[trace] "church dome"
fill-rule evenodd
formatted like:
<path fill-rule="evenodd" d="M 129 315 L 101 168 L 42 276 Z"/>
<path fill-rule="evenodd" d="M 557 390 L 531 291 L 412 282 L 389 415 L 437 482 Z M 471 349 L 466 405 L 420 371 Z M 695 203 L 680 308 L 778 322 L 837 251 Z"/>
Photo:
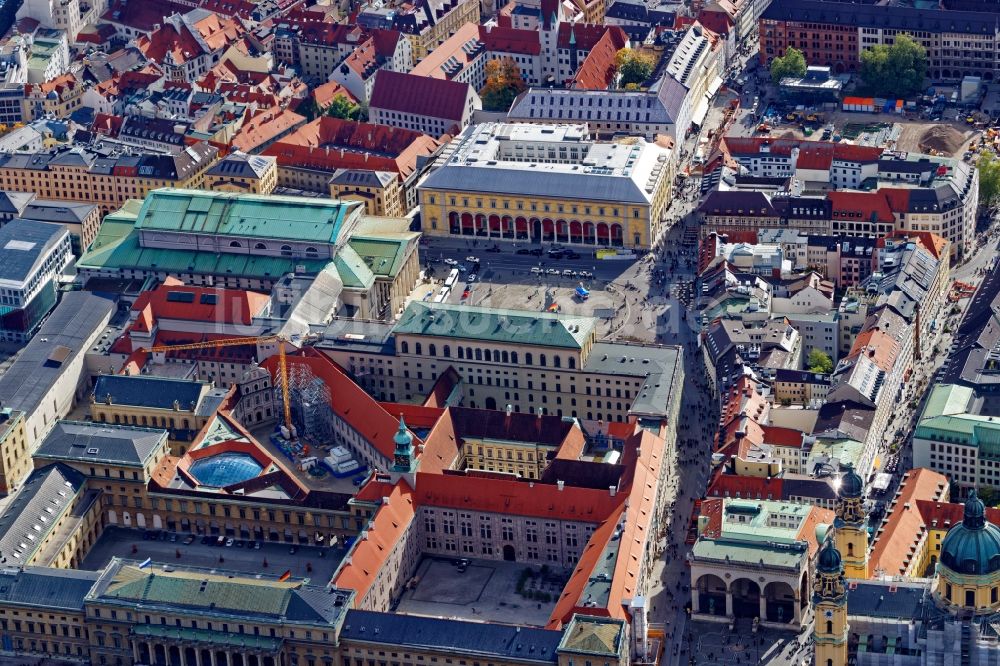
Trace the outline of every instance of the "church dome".
<path fill-rule="evenodd" d="M 832 539 L 828 539 L 824 544 L 818 556 L 817 567 L 820 572 L 833 574 L 841 572 L 842 568 L 842 560 L 840 552 L 835 547 Z"/>
<path fill-rule="evenodd" d="M 1000 571 L 1000 528 L 986 520 L 984 503 L 972 491 L 965 505 L 963 522 L 950 529 L 941 545 L 940 563 L 954 572 L 965 575 L 985 575 Z"/>
<path fill-rule="evenodd" d="M 864 490 L 864 484 L 862 479 L 855 471 L 852 464 L 848 464 L 845 468 L 840 480 L 839 496 L 842 498 L 858 498 L 862 497 Z"/>

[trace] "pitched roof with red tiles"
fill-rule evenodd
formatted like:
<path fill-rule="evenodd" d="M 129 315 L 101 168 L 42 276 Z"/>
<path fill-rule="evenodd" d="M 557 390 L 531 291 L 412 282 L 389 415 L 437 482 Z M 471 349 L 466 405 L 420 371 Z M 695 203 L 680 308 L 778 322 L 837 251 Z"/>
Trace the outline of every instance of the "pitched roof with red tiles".
<path fill-rule="evenodd" d="M 847 358 L 857 355 L 863 355 L 869 357 L 878 367 L 886 372 L 890 371 L 900 350 L 898 341 L 890 335 L 877 329 L 864 330 L 858 335 Z"/>
<path fill-rule="evenodd" d="M 249 325 L 254 317 L 259 315 L 269 306 L 270 298 L 267 294 L 243 290 L 182 285 L 166 281 L 155 289 L 141 293 L 131 308 L 133 312 L 142 312 L 149 309 L 153 320 L 170 319 L 187 321 L 214 322 L 229 325 Z M 178 300 L 177 294 L 191 294 L 184 297 L 185 301 Z M 187 298 L 191 298 L 191 302 L 185 302 Z"/>
<path fill-rule="evenodd" d="M 561 491 L 556 485 L 544 484 L 535 481 L 500 478 L 487 478 L 458 473 L 450 474 L 425 473 L 420 471 L 417 482 L 417 497 L 420 504 L 453 509 L 595 523 L 604 520 L 623 499 L 619 496 L 613 497 L 605 490 L 566 486 Z"/>
<path fill-rule="evenodd" d="M 233 139 L 231 144 L 233 148 L 249 153 L 280 137 L 299 125 L 306 123 L 307 118 L 290 110 L 273 107 L 257 114 L 243 125 L 240 130 Z"/>
<path fill-rule="evenodd" d="M 382 125 L 344 120 L 323 115 L 266 148 L 262 154 L 275 157 L 281 166 L 294 166 L 331 171 L 342 168 L 392 172 L 404 179 L 415 170 L 418 157 L 429 155 L 439 147 L 439 141 L 416 131 Z"/>
<path fill-rule="evenodd" d="M 508 27 L 479 25 L 478 30 L 479 39 L 485 44 L 488 52 L 502 54 L 516 54 L 534 56 L 540 55 L 541 51 L 540 35 L 538 31 Z"/>
<path fill-rule="evenodd" d="M 917 499 L 916 504 L 922 518 L 929 529 L 946 530 L 963 521 L 965 504 L 961 502 L 946 502 L 924 499 Z M 994 507 L 986 507 L 985 516 L 988 521 L 994 524 L 1000 525 L 1000 508 Z"/>
<path fill-rule="evenodd" d="M 244 31 L 240 23 L 231 17 L 211 12 L 194 23 L 192 27 L 197 31 L 201 39 L 211 51 L 218 51 L 227 47 L 235 42 L 242 35 Z"/>
<path fill-rule="evenodd" d="M 803 433 L 797 429 L 774 426 L 763 426 L 764 443 L 782 447 L 801 448 L 803 437 Z"/>
<path fill-rule="evenodd" d="M 460 123 L 465 116 L 467 99 L 473 92 L 469 84 L 402 73 L 381 69 L 376 75 L 370 103 L 371 108 L 428 117 L 445 119 Z"/>
<path fill-rule="evenodd" d="M 835 219 L 854 220 L 868 222 L 893 223 L 895 219 L 892 208 L 886 195 L 882 192 L 831 191 L 827 193 L 827 199 L 832 203 L 832 215 Z"/>
<path fill-rule="evenodd" d="M 356 105 L 359 101 L 345 88 L 334 80 L 315 87 L 311 92 L 318 108 L 323 109 L 327 108 L 337 97 L 344 97 L 349 102 Z"/>
<path fill-rule="evenodd" d="M 182 24 L 179 30 L 170 22 L 147 34 L 140 35 L 136 41 L 136 46 L 144 55 L 148 59 L 163 63 L 168 62 L 179 65 L 183 64 L 196 57 L 200 56 L 204 51 L 201 45 L 192 33 Z"/>
<path fill-rule="evenodd" d="M 335 414 L 353 427 L 358 434 L 373 445 L 388 462 L 392 460 L 395 448 L 394 437 L 399 427 L 399 417 L 390 413 L 347 376 L 344 370 L 329 358 L 314 349 L 307 347 L 299 354 L 287 356 L 288 366 L 301 365 L 307 368 L 330 388 L 331 408 Z M 277 358 L 272 356 L 260 364 L 274 375 L 277 371 Z M 424 443 L 414 434 L 414 446 L 419 447 Z"/>
<path fill-rule="evenodd" d="M 932 232 L 922 231 L 894 230 L 894 231 L 876 240 L 876 248 L 885 248 L 887 239 L 898 240 L 908 240 L 916 243 L 922 247 L 936 259 L 939 259 L 946 254 L 949 243 L 946 239 Z M 894 205 L 894 210 L 905 210 L 905 208 L 896 208 Z M 908 192 L 908 190 L 900 190 L 904 192 Z"/>
<path fill-rule="evenodd" d="M 947 498 L 949 490 L 948 477 L 925 468 L 919 468 L 906 472 L 883 522 L 875 535 L 875 539 L 869 555 L 869 575 L 881 572 L 890 576 L 905 574 L 916 555 L 916 545 L 927 530 L 926 522 L 920 510 L 920 499 L 936 503 Z M 922 576 L 925 572 L 913 572 Z"/>
<path fill-rule="evenodd" d="M 814 557 L 818 551 L 820 546 L 816 536 L 817 527 L 822 524 L 829 525 L 833 524 L 835 517 L 835 512 L 829 509 L 817 507 L 813 507 L 801 524 L 798 533 L 795 535 L 797 540 L 807 542 L 810 558 Z"/>
<path fill-rule="evenodd" d="M 175 14 L 182 14 L 190 10 L 190 7 L 171 0 L 144 0 L 140 2 L 121 0 L 113 0 L 109 5 L 107 10 L 101 17 L 102 21 L 126 26 L 144 33 L 149 33 L 153 31 L 156 25 L 163 23 L 163 17 Z"/>
<path fill-rule="evenodd" d="M 628 39 L 623 30 L 616 25 L 608 28 L 589 52 L 573 78 L 570 87 L 575 89 L 590 90 L 606 90 L 614 83 L 617 71 L 616 58 L 617 52 L 626 46 Z"/>
<path fill-rule="evenodd" d="M 323 21 L 302 25 L 298 38 L 301 43 L 325 46 L 352 45 L 361 43 L 366 36 L 365 30 L 357 25 L 338 24 L 326 22 L 324 14 Z"/>
<path fill-rule="evenodd" d="M 331 582 L 337 588 L 354 590 L 356 594 L 354 601 L 355 607 L 363 607 L 364 601 L 383 566 L 395 548 L 405 547 L 402 538 L 409 528 L 416 514 L 416 505 L 413 492 L 405 480 L 399 480 L 381 503 L 371 520 L 368 529 L 353 543 L 349 553 L 336 572 Z M 386 490 L 381 484 L 378 490 Z"/>
<path fill-rule="evenodd" d="M 473 23 L 467 23 L 462 26 L 450 37 L 432 51 L 413 67 L 410 73 L 414 75 L 450 80 L 454 78 L 472 64 L 480 56 L 481 52 L 478 48 L 469 48 L 470 42 L 474 43 L 478 39 L 481 27 Z"/>
<path fill-rule="evenodd" d="M 665 440 L 648 431 L 640 429 L 624 443 L 625 458 L 631 460 L 625 481 L 629 487 L 610 499 L 628 498 L 624 504 L 613 506 L 610 514 L 592 534 L 550 617 L 547 628 L 559 629 L 576 613 L 611 617 L 628 620 L 624 602 L 642 592 L 638 585 L 642 577 L 640 569 L 648 548 L 648 542 L 657 536 L 650 529 L 650 520 L 654 513 L 664 456 Z M 586 588 L 598 565 L 605 567 L 602 558 L 617 533 L 617 551 L 607 600 L 597 606 L 586 606 Z"/>
<path fill-rule="evenodd" d="M 96 113 L 91 128 L 95 133 L 110 137 L 117 137 L 121 129 L 124 122 L 124 117 L 102 113 Z"/>
<path fill-rule="evenodd" d="M 709 483 L 706 492 L 706 497 L 727 497 L 747 499 L 783 499 L 783 479 L 779 477 L 753 477 L 727 473 L 724 466 L 720 466 Z"/>
<path fill-rule="evenodd" d="M 589 51 L 594 48 L 609 28 L 600 24 L 570 23 L 564 22 L 559 25 L 557 40 L 557 48 L 562 49 L 574 49 L 585 51 Z"/>

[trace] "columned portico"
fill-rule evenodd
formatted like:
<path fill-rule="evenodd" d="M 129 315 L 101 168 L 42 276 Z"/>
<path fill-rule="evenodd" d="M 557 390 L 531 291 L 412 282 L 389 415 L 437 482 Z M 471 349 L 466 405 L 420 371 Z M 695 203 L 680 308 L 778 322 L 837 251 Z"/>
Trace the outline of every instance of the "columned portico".
<path fill-rule="evenodd" d="M 282 639 L 166 626 L 146 625 L 133 627 L 133 635 L 130 639 L 134 664 L 148 666 L 278 666 L 282 661 L 280 655 Z"/>

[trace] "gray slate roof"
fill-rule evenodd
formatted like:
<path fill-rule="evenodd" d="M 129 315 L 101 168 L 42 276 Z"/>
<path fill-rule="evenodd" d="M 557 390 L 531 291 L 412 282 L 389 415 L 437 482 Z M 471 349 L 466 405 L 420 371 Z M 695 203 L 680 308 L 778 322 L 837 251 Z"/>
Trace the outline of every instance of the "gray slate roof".
<path fill-rule="evenodd" d="M 51 610 L 55 609 L 71 611 L 79 611 L 83 609 L 85 596 L 99 576 L 99 572 L 39 567 L 26 567 L 19 571 L 8 570 L 0 571 L 0 603 L 4 604 L 29 606 Z"/>
<path fill-rule="evenodd" d="M 85 477 L 67 465 L 57 463 L 33 471 L 0 516 L 0 567 L 21 566 L 28 562 L 52 530 L 75 496 L 84 491 Z"/>
<path fill-rule="evenodd" d="M 0 378 L 0 404 L 26 413 L 28 419 L 49 393 L 52 386 L 69 368 L 75 355 L 87 351 L 81 347 L 89 337 L 107 324 L 114 306 L 111 301 L 86 292 L 67 292 L 34 337 L 25 347 L 7 371 Z M 55 361 L 62 346 L 70 350 L 70 355 L 60 362 Z"/>
<path fill-rule="evenodd" d="M 94 392 L 95 400 L 99 403 L 104 403 L 109 395 L 114 404 L 160 409 L 172 409 L 176 400 L 181 408 L 187 410 L 198 405 L 202 391 L 206 387 L 206 383 L 188 380 L 157 377 L 148 375 L 101 375 L 95 384 Z"/>
<path fill-rule="evenodd" d="M 9 280 L 17 282 L 24 282 L 40 269 L 42 260 L 47 252 L 68 236 L 68 231 L 60 225 L 24 219 L 15 219 L 0 227 L 0 280 Z"/>
<path fill-rule="evenodd" d="M 341 632 L 341 639 L 357 641 L 371 640 L 384 644 L 405 647 L 429 647 L 461 655 L 476 655 L 504 660 L 533 661 L 544 663 L 555 663 L 557 659 L 556 651 L 563 633 L 559 631 L 509 625 L 489 624 L 349 609 Z"/>
<path fill-rule="evenodd" d="M 154 451 L 163 446 L 167 436 L 166 430 L 128 426 L 71 421 L 58 421 L 39 446 L 34 455 L 37 458 L 96 462 L 135 466 L 144 465 Z"/>

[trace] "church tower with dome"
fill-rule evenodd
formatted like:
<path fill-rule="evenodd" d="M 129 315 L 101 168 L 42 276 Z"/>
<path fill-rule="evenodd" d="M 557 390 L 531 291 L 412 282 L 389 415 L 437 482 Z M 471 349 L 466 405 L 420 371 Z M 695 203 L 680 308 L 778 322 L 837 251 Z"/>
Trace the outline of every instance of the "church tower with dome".
<path fill-rule="evenodd" d="M 816 666 L 847 666 L 848 658 L 848 617 L 847 594 L 844 572 L 844 564 L 840 553 L 834 544 L 835 538 L 826 538 L 817 557 L 816 570 L 813 588 L 813 599 L 815 616 L 813 636 Z"/>
<path fill-rule="evenodd" d="M 866 517 L 863 502 L 864 485 L 862 479 L 855 471 L 852 465 L 848 464 L 841 478 L 836 505 L 835 533 L 836 547 L 842 557 L 844 573 L 847 578 L 858 579 L 865 579 L 869 578 L 868 567 L 868 531 L 865 523 Z"/>
<path fill-rule="evenodd" d="M 939 605 L 951 611 L 983 615 L 997 613 L 1000 609 L 1000 528 L 986 520 L 984 504 L 972 490 L 965 504 L 962 522 L 951 528 L 941 543 L 941 551 L 933 583 L 933 594 Z"/>

